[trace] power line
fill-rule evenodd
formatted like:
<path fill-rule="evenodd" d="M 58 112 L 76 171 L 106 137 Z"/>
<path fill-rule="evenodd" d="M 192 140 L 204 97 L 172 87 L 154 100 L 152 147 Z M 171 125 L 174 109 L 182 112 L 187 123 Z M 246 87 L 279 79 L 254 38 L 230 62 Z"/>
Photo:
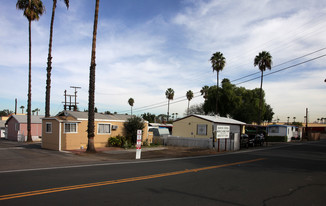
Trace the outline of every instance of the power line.
<path fill-rule="evenodd" d="M 304 64 L 315 60 L 326 56 L 326 54 L 324 54 L 317 57 L 298 63 L 281 69 L 262 75 L 264 76 L 268 76 L 285 70 Z M 165 102 L 159 102 L 161 103 L 157 103 L 141 107 L 133 110 L 136 112 L 138 112 L 146 110 L 154 109 L 165 106 L 168 104 Z M 274 67 L 280 66 L 290 62 L 307 56 L 318 52 L 326 49 L 326 47 L 323 48 L 305 55 L 293 59 L 280 64 Z M 180 99 L 182 100 L 180 100 L 172 102 L 169 104 L 173 104 L 188 100 L 185 97 L 181 96 L 174 99 Z M 252 81 L 261 77 L 259 76 L 236 84 L 234 85 L 237 85 Z M 236 79 L 239 80 L 253 75 L 261 72 L 256 72 L 256 73 L 244 76 L 244 77 Z M 126 110 L 121 112 L 120 113 L 128 112 L 130 110 Z M 200 91 L 199 91 L 197 92 L 193 93 L 196 94 L 200 93 Z M 193 98 L 196 98 L 202 95 L 198 95 Z M 186 99 L 182 99 L 180 98 L 184 98 Z M 231 81 L 232 82 L 236 80 Z"/>
<path fill-rule="evenodd" d="M 290 60 L 279 64 L 273 67 L 274 68 L 275 68 L 288 63 L 294 61 L 308 56 L 316 53 L 326 49 L 326 47 L 319 49 L 310 53 L 304 55 Z M 250 76 L 251 76 L 255 75 L 260 73 L 261 72 L 256 72 L 251 74 L 250 74 L 243 77 L 241 77 L 237 79 L 230 81 L 233 82 L 249 77 Z"/>
<path fill-rule="evenodd" d="M 264 75 L 263 74 L 264 78 L 266 76 L 268 76 L 272 74 L 278 73 L 278 72 L 286 70 L 300 65 L 308 62 L 313 61 L 315 60 L 326 56 L 326 54 L 319 56 L 305 61 L 289 66 L 282 69 L 277 70 Z M 251 79 L 235 84 L 236 85 L 242 84 L 244 83 L 255 80 L 256 79 L 260 78 L 261 77 L 256 77 Z"/>

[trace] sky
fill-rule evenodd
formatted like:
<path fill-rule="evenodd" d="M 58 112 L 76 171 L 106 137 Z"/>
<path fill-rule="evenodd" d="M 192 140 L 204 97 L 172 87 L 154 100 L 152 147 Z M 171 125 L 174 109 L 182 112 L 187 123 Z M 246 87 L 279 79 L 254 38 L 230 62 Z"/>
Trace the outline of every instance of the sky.
<path fill-rule="evenodd" d="M 122 113 L 130 113 L 129 98 L 134 98 L 133 114 L 139 115 L 147 112 L 157 114 L 167 114 L 167 100 L 164 92 L 171 87 L 176 93 L 170 105 L 170 114 L 178 112 L 178 117 L 184 116 L 188 103 L 185 95 L 188 90 L 193 90 L 194 96 L 189 105 L 201 104 L 205 101 L 199 92 L 204 85 L 216 85 L 216 75 L 213 71 L 209 60 L 213 53 L 221 51 L 226 59 L 226 65 L 220 73 L 220 80 L 227 78 L 234 84 L 250 89 L 260 88 L 260 70 L 253 65 L 255 56 L 262 51 L 269 51 L 273 58 L 273 68 L 265 73 L 263 85 L 266 95 L 266 102 L 271 105 L 275 114 L 273 120 L 287 121 L 287 117 L 303 122 L 307 107 L 309 123 L 326 116 L 326 27 L 326 0 L 262 0 L 258 2 L 254 0 L 239 1 L 200 0 L 100 0 L 96 48 L 96 79 L 95 102 L 99 112 L 108 111 Z M 88 89 L 95 1 L 85 0 L 70 0 L 70 6 L 68 10 L 62 1 L 58 1 L 55 15 L 52 56 L 51 116 L 63 110 L 64 91 L 74 95 L 74 90 L 69 86 L 78 86 L 77 100 L 81 110 L 88 109 Z M 18 108 L 23 105 L 27 109 L 28 73 L 28 22 L 22 11 L 16 9 L 16 1 L 2 1 L 0 8 L 0 110 L 6 109 L 15 110 L 15 97 L 18 102 Z M 40 114 L 44 114 L 45 102 L 45 88 L 50 22 L 52 10 L 52 1 L 44 1 L 46 12 L 39 20 L 32 22 L 32 109 L 39 108 Z"/>

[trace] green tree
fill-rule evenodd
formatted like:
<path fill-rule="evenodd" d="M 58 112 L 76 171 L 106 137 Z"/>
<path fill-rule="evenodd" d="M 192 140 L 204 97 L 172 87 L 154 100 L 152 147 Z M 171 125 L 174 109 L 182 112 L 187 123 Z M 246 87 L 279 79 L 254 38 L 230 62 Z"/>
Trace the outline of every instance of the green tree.
<path fill-rule="evenodd" d="M 45 8 L 41 0 L 18 0 L 16 6 L 17 9 L 25 11 L 24 12 L 24 16 L 28 19 L 29 25 L 29 66 L 28 87 L 28 91 L 27 112 L 27 140 L 28 142 L 32 142 L 31 129 L 31 57 L 32 53 L 31 48 L 32 48 L 31 39 L 31 22 L 35 20 L 39 20 L 40 16 L 45 12 Z"/>
<path fill-rule="evenodd" d="M 131 144 L 135 144 L 137 140 L 137 130 L 143 130 L 145 126 L 143 121 L 142 118 L 135 116 L 133 116 L 127 120 L 124 124 L 124 137 L 125 135 L 127 142 L 128 140 Z"/>
<path fill-rule="evenodd" d="M 164 123 L 167 121 L 168 117 L 166 114 L 160 114 L 155 118 L 159 121 L 157 122 Z"/>
<path fill-rule="evenodd" d="M 45 111 L 45 117 L 49 117 L 50 115 L 50 97 L 51 83 L 51 79 L 52 61 L 52 55 L 51 57 L 52 50 L 52 46 L 53 30 L 53 26 L 54 22 L 55 12 L 57 1 L 58 0 L 53 0 L 52 13 L 50 27 L 49 47 L 48 53 L 47 66 L 47 75 L 46 84 Z M 69 0 L 64 0 L 67 10 L 69 7 Z"/>
<path fill-rule="evenodd" d="M 218 109 L 218 104 L 219 96 L 218 92 L 219 84 L 219 72 L 222 71 L 225 66 L 226 63 L 225 58 L 221 52 L 217 52 L 213 54 L 210 60 L 212 65 L 213 71 L 213 72 L 216 71 L 217 73 L 217 80 L 216 101 L 216 108 L 215 113 L 217 116 L 219 112 Z"/>
<path fill-rule="evenodd" d="M 166 97 L 168 100 L 168 105 L 167 118 L 167 122 L 169 119 L 169 110 L 170 100 L 173 100 L 174 96 L 174 90 L 172 88 L 168 88 L 165 93 Z"/>
<path fill-rule="evenodd" d="M 128 102 L 131 107 L 131 116 L 132 114 L 132 108 L 134 104 L 134 99 L 133 98 L 129 98 Z"/>
<path fill-rule="evenodd" d="M 142 118 L 150 123 L 154 123 L 155 121 L 156 115 L 154 114 L 149 113 L 145 113 L 141 115 Z"/>
<path fill-rule="evenodd" d="M 262 108 L 262 92 L 263 76 L 263 72 L 267 69 L 271 70 L 272 64 L 272 57 L 269 52 L 265 51 L 262 51 L 255 57 L 254 62 L 254 66 L 258 66 L 258 67 L 261 72 L 261 80 L 260 91 L 260 95 L 259 112 L 258 120 L 257 122 L 259 126 L 261 122 Z"/>
<path fill-rule="evenodd" d="M 205 87 L 204 85 L 200 91 L 202 96 L 203 94 L 203 97 L 206 101 L 208 97 L 208 94 L 209 86 L 205 85 Z"/>
<path fill-rule="evenodd" d="M 205 111 L 203 109 L 203 103 L 199 104 L 192 105 L 185 111 L 185 115 L 197 114 L 198 115 L 205 115 Z"/>
<path fill-rule="evenodd" d="M 94 136 L 95 136 L 94 132 L 95 124 L 94 126 L 95 112 L 95 83 L 95 73 L 96 65 L 95 61 L 96 57 L 96 42 L 97 30 L 98 18 L 99 4 L 99 0 L 96 0 L 95 11 L 94 19 L 93 32 L 92 48 L 91 59 L 90 71 L 89 82 L 89 91 L 88 112 L 88 129 L 87 127 L 88 137 L 87 152 L 95 153 L 96 152 L 94 142 Z"/>
<path fill-rule="evenodd" d="M 190 89 L 188 92 L 187 90 L 186 96 L 188 100 L 188 109 L 186 110 L 188 110 L 187 114 L 189 115 L 189 108 L 190 102 L 193 97 L 194 96 L 192 91 Z"/>
<path fill-rule="evenodd" d="M 12 111 L 7 109 L 3 109 L 5 110 L 0 111 L 0 116 L 8 116 L 14 112 Z"/>
<path fill-rule="evenodd" d="M 251 90 L 247 89 L 243 87 L 237 87 L 230 83 L 229 79 L 222 79 L 222 88 L 219 88 L 221 96 L 221 102 L 218 107 L 221 116 L 230 117 L 247 123 L 251 123 L 257 120 L 260 99 L 259 97 L 260 93 L 260 89 L 258 88 Z M 204 103 L 202 107 L 206 115 L 207 114 L 215 111 L 216 95 L 216 86 L 211 86 L 208 91 L 208 98 Z M 263 104 L 262 115 L 262 119 L 266 121 L 271 121 L 274 114 L 272 109 L 270 105 L 266 104 L 264 97 L 265 95 L 263 90 L 262 93 Z"/>

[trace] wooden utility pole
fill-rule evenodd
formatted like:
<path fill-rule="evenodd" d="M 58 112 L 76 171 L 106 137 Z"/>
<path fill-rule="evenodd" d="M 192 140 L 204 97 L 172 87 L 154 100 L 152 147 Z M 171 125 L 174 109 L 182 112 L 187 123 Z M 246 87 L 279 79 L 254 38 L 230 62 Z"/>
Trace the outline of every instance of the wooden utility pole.
<path fill-rule="evenodd" d="M 305 130 L 306 135 L 306 138 L 308 138 L 308 108 L 306 108 L 306 130 L 305 128 L 306 132 Z"/>

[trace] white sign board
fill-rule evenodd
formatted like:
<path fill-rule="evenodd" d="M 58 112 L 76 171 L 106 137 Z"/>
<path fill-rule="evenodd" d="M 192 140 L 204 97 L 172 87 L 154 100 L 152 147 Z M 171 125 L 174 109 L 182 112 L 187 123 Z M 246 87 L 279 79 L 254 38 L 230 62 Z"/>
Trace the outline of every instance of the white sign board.
<path fill-rule="evenodd" d="M 136 159 L 140 159 L 141 157 L 141 144 L 142 134 L 142 130 L 137 130 L 137 137 L 136 152 Z"/>
<path fill-rule="evenodd" d="M 230 126 L 221 126 L 217 125 L 215 133 L 215 137 L 218 139 L 223 138 L 229 138 L 230 136 Z"/>

